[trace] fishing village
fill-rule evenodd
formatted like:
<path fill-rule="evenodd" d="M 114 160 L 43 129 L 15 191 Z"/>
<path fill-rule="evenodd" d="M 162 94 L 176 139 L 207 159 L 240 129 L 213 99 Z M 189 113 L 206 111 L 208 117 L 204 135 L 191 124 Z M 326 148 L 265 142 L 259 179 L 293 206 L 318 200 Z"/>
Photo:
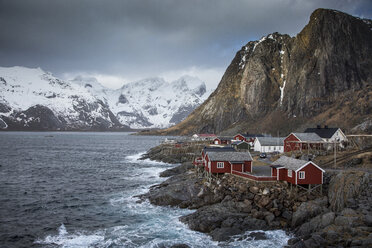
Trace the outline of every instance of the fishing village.
<path fill-rule="evenodd" d="M 160 176 L 169 177 L 164 183 L 153 186 L 148 193 L 139 196 L 142 200 L 147 199 L 156 205 L 196 209 L 195 213 L 179 218 L 193 230 L 207 233 L 214 239 L 220 241 L 227 240 L 248 230 L 266 230 L 285 229 L 294 236 L 288 241 L 288 247 L 321 247 L 368 246 L 372 244 L 371 228 L 372 224 L 371 206 L 370 165 L 372 158 L 372 151 L 368 144 L 371 142 L 371 135 L 359 134 L 346 135 L 341 129 L 318 125 L 299 132 L 293 132 L 284 137 L 275 137 L 265 134 L 247 134 L 239 133 L 230 137 L 211 134 L 195 134 L 189 137 L 166 138 L 159 146 L 153 148 L 142 157 L 170 163 L 181 163 L 181 165 L 162 172 Z M 264 239 L 265 235 L 258 231 L 250 233 L 252 239 Z"/>

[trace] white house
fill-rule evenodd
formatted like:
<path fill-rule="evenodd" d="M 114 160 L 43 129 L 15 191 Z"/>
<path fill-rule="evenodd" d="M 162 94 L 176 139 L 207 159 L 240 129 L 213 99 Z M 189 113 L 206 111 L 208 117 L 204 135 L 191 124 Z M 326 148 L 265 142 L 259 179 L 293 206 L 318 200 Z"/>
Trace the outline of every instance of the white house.
<path fill-rule="evenodd" d="M 328 126 L 324 126 L 324 128 L 320 128 L 322 127 L 319 125 L 315 128 L 307 128 L 305 131 L 305 133 L 315 133 L 319 135 L 325 142 L 341 142 L 339 143 L 346 142 L 347 140 L 347 138 L 340 128 L 329 128 Z M 342 146 L 342 144 L 339 145 Z"/>
<path fill-rule="evenodd" d="M 274 152 L 278 152 L 283 153 L 284 151 L 284 138 L 282 137 L 257 137 L 254 142 L 253 145 L 253 147 L 254 151 L 263 152 L 268 152 L 266 153 Z"/>

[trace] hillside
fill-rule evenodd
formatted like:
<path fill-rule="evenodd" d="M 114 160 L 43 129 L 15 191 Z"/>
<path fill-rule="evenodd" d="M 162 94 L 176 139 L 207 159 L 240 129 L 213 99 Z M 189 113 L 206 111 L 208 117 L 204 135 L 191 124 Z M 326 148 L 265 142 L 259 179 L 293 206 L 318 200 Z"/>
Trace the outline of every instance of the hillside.
<path fill-rule="evenodd" d="M 318 9 L 312 13 L 309 23 L 294 37 L 277 33 L 270 34 L 257 41 L 250 41 L 238 51 L 228 67 L 217 88 L 204 103 L 189 115 L 183 122 L 168 129 L 159 131 L 158 134 L 222 133 L 226 134 L 244 131 L 255 133 L 261 132 L 286 134 L 290 131 L 318 124 L 323 124 L 340 127 L 348 130 L 364 121 L 372 115 L 372 39 L 372 21 L 360 19 L 338 11 L 323 9 Z"/>

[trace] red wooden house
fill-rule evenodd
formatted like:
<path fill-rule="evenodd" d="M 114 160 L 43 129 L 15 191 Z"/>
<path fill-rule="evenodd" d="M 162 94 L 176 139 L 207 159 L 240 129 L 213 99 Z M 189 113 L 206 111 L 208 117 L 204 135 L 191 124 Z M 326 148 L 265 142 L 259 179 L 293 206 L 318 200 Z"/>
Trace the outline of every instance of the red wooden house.
<path fill-rule="evenodd" d="M 323 184 L 323 175 L 325 171 L 313 162 L 312 161 L 308 161 L 296 159 L 289 157 L 283 156 L 271 164 L 271 172 L 272 176 L 277 178 L 278 181 L 286 181 L 292 184 L 298 185 L 311 184 Z"/>
<path fill-rule="evenodd" d="M 256 137 L 263 137 L 263 135 L 261 134 L 238 134 L 234 136 L 234 140 L 238 140 L 247 142 L 248 144 L 249 142 L 252 147 L 253 143 L 254 142 Z"/>
<path fill-rule="evenodd" d="M 206 156 L 207 152 L 235 152 L 235 149 L 232 147 L 228 146 L 224 147 L 223 146 L 221 147 L 204 147 L 204 149 L 202 151 L 202 156 L 201 158 L 203 162 L 203 164 L 206 170 L 207 170 Z"/>
<path fill-rule="evenodd" d="M 207 152 L 206 154 L 205 161 L 207 166 L 206 170 L 210 173 L 232 173 L 232 171 L 247 172 L 252 172 L 252 158 L 249 152 Z"/>
<path fill-rule="evenodd" d="M 233 138 L 231 137 L 218 137 L 213 140 L 213 144 L 231 144 Z"/>
<path fill-rule="evenodd" d="M 324 142 L 320 136 L 315 133 L 290 133 L 284 140 L 284 152 L 288 152 L 298 150 L 303 150 L 311 148 L 318 148 L 322 147 L 323 142 Z"/>

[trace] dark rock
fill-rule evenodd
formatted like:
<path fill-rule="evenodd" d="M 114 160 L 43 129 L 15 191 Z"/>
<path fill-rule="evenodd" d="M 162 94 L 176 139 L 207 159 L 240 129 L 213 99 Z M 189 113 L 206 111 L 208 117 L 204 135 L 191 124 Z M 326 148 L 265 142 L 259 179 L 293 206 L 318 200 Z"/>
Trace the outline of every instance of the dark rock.
<path fill-rule="evenodd" d="M 289 239 L 287 243 L 289 244 L 287 245 L 293 245 L 301 240 L 300 238 L 296 237 Z"/>
<path fill-rule="evenodd" d="M 342 226 L 355 226 L 358 219 L 358 217 L 339 216 L 337 216 L 334 221 L 335 225 Z"/>
<path fill-rule="evenodd" d="M 327 226 L 332 224 L 334 221 L 335 217 L 335 213 L 334 212 L 330 212 L 325 214 L 324 214 L 321 219 L 321 225 L 323 228 Z"/>
<path fill-rule="evenodd" d="M 286 219 L 287 220 L 291 220 L 292 218 L 292 212 L 287 210 L 286 210 L 282 212 L 282 217 Z"/>
<path fill-rule="evenodd" d="M 183 173 L 192 168 L 194 168 L 193 167 L 192 163 L 182 163 L 182 164 L 176 167 L 170 169 L 164 170 L 166 171 L 161 172 L 159 176 L 162 177 L 168 177 L 179 174 Z"/>
<path fill-rule="evenodd" d="M 183 203 L 184 205 L 181 207 L 189 207 L 196 198 L 202 187 L 197 177 L 192 173 L 184 173 L 173 176 L 162 183 L 154 186 L 150 188 L 149 192 L 139 197 L 143 199 L 148 199 L 152 204 L 164 206 L 179 206 Z"/>
<path fill-rule="evenodd" d="M 319 235 L 317 234 L 313 234 L 310 239 L 304 241 L 305 247 L 307 248 L 311 248 L 324 247 L 325 243 L 326 245 L 326 240 Z"/>
<path fill-rule="evenodd" d="M 324 209 L 328 202 L 326 197 L 323 198 L 319 199 L 317 199 L 312 201 L 306 202 L 301 203 L 300 207 L 293 213 L 292 218 L 292 227 L 295 227 L 307 220 L 321 213 Z"/>
<path fill-rule="evenodd" d="M 232 236 L 243 233 L 241 232 L 243 231 L 237 228 L 230 228 L 224 227 L 222 228 L 217 228 L 210 232 L 209 234 L 212 238 L 213 240 L 218 241 L 225 241 L 229 239 Z"/>
<path fill-rule="evenodd" d="M 364 222 L 368 227 L 372 227 L 372 215 L 370 214 L 366 215 L 364 217 Z"/>

